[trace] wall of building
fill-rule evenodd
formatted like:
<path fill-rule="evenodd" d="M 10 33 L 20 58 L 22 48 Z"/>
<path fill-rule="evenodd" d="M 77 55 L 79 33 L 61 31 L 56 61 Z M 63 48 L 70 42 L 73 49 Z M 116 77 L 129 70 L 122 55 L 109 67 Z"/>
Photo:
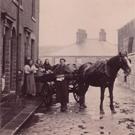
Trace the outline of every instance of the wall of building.
<path fill-rule="evenodd" d="M 126 80 L 125 79 L 122 69 L 119 73 L 118 78 L 118 84 L 131 89 L 135 90 L 135 19 L 131 21 L 122 27 L 118 30 L 118 50 L 124 52 L 122 51 L 127 51 L 129 54 L 129 58 L 131 59 L 132 63 L 132 69 L 131 67 L 132 71 L 131 74 L 128 76 Z"/>
<path fill-rule="evenodd" d="M 1 95 L 2 84 L 1 86 L 2 80 L 1 81 L 2 72 L 2 65 L 1 67 L 2 63 L 2 53 L 3 55 L 2 48 L 2 41 L 4 40 L 1 40 L 0 41 L 0 97 Z M 1 27 L 2 23 L 0 19 L 0 40 L 1 39 L 2 39 L 2 31 Z M 0 1 L 0 17 L 1 19 L 1 0 Z"/>
<path fill-rule="evenodd" d="M 60 58 L 65 58 L 66 59 L 66 63 L 68 64 L 72 63 L 73 64 L 83 64 L 89 62 L 95 63 L 96 61 L 101 60 L 109 59 L 111 57 L 105 56 L 53 56 L 55 57 L 51 56 L 46 56 L 48 57 L 41 57 L 41 60 L 44 61 L 45 59 L 49 59 L 50 63 L 53 65 L 59 63 Z"/>
<path fill-rule="evenodd" d="M 127 80 L 125 80 L 124 74 L 122 70 L 121 69 L 118 75 L 118 79 L 117 80 L 119 81 L 117 81 L 119 85 L 120 85 L 133 90 L 135 91 L 135 53 L 131 53 L 133 54 L 129 54 L 129 58 L 130 58 L 132 62 L 131 73 L 127 78 Z"/>
<path fill-rule="evenodd" d="M 133 52 L 135 52 L 135 19 L 131 21 L 118 30 L 118 50 L 121 51 L 126 51 L 130 53 L 132 53 L 130 52 L 129 51 L 129 47 L 132 43 L 132 52 Z M 133 43 L 130 42 L 130 39 L 133 38 Z"/>
<path fill-rule="evenodd" d="M 0 0 L 0 18 L 1 16 L 0 23 L 0 78 L 2 75 L 2 67 L 3 65 L 2 60 L 4 56 L 5 58 L 5 64 L 4 73 L 6 76 L 6 91 L 8 92 L 16 89 L 16 74 L 17 52 L 17 4 L 17 0 Z M 19 54 L 18 59 L 19 63 L 19 70 L 23 70 L 24 65 L 25 61 L 25 57 L 34 59 L 35 61 L 38 57 L 38 53 L 39 33 L 39 0 L 28 0 L 26 1 L 22 0 L 22 4 L 20 7 L 20 18 L 19 37 L 19 46 L 18 50 Z M 34 9 L 35 13 L 33 17 L 32 14 L 32 2 L 35 2 L 34 6 L 35 5 Z M 3 47 L 5 47 L 4 51 L 4 55 L 3 52 Z M 4 43 L 2 42 L 5 41 Z"/>

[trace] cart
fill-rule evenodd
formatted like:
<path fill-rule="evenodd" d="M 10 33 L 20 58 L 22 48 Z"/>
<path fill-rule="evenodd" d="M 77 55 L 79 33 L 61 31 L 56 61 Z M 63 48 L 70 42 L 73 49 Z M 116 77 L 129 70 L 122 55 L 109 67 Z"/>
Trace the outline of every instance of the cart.
<path fill-rule="evenodd" d="M 59 77 L 59 78 L 52 73 L 48 74 L 45 74 L 39 77 L 36 77 L 36 81 L 39 81 L 43 83 L 43 85 L 41 91 L 41 95 L 40 93 L 42 100 L 43 98 L 43 102 L 47 107 L 51 106 L 53 100 L 53 96 L 54 98 L 56 94 L 56 87 L 55 83 L 57 79 L 61 79 L 61 77 Z M 74 73 L 66 75 L 63 76 L 66 76 L 68 79 L 68 89 L 69 93 L 72 93 L 74 98 L 77 103 L 79 102 L 78 89 L 79 88 L 78 81 L 78 77 L 77 72 L 74 72 Z"/>

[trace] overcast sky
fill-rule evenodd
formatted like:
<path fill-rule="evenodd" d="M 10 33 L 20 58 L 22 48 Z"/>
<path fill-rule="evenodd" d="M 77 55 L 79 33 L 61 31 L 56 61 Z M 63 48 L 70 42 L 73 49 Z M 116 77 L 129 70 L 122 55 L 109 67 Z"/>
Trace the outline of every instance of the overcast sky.
<path fill-rule="evenodd" d="M 72 43 L 75 42 L 75 35 L 78 28 L 82 28 L 87 30 L 88 36 L 90 38 L 98 38 L 98 35 L 100 28 L 104 28 L 106 30 L 107 34 L 107 40 L 113 43 L 117 43 L 117 30 L 122 26 L 131 20 L 135 18 L 135 0 L 40 0 L 40 44 L 41 46 L 54 45 L 67 45 Z"/>

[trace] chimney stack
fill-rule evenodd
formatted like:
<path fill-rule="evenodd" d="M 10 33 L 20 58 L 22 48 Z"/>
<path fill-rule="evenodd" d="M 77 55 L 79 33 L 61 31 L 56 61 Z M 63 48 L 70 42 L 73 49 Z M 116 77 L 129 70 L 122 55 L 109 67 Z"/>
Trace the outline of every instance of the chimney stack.
<path fill-rule="evenodd" d="M 106 41 L 106 33 L 104 29 L 101 29 L 99 33 L 99 41 Z"/>
<path fill-rule="evenodd" d="M 85 42 L 86 38 L 87 40 L 87 35 L 86 30 L 82 29 L 78 29 L 77 33 L 76 34 L 76 43 L 79 44 L 83 44 L 81 43 Z"/>

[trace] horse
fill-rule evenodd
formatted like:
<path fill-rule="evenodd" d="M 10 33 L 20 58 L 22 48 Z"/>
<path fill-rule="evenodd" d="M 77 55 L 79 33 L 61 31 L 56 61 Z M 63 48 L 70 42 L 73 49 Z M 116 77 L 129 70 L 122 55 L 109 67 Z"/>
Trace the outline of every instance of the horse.
<path fill-rule="evenodd" d="M 108 86 L 110 98 L 110 109 L 112 113 L 116 113 L 113 103 L 113 89 L 115 80 L 117 76 L 118 71 L 121 69 L 124 71 L 125 75 L 129 75 L 131 71 L 131 61 L 128 57 L 127 53 L 121 53 L 121 51 L 118 55 L 111 58 L 107 60 L 101 61 L 97 61 L 95 64 L 91 63 L 86 63 L 80 66 L 78 73 L 79 75 L 79 84 L 78 95 L 80 98 L 79 102 L 80 106 L 80 109 L 83 109 L 87 107 L 85 104 L 85 96 L 87 91 L 89 87 L 89 86 L 100 87 L 101 91 L 100 98 L 100 113 L 103 114 L 105 113 L 103 107 L 103 103 L 105 90 Z"/>

